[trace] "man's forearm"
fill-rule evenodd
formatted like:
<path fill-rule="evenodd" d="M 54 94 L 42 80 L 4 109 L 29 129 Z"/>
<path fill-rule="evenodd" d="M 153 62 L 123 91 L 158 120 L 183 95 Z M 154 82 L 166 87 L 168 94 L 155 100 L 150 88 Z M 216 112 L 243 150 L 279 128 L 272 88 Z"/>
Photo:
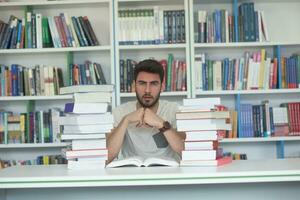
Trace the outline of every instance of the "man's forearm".
<path fill-rule="evenodd" d="M 120 150 L 123 143 L 124 138 L 128 124 L 128 122 L 126 119 L 126 117 L 124 117 L 117 127 L 109 134 L 108 133 L 107 140 L 108 158 L 107 163 L 110 163 L 118 154 Z"/>
<path fill-rule="evenodd" d="M 165 136 L 171 148 L 176 152 L 181 155 L 181 153 L 184 149 L 184 147 L 185 133 L 178 132 L 174 129 L 170 129 L 164 132 L 164 136 Z"/>

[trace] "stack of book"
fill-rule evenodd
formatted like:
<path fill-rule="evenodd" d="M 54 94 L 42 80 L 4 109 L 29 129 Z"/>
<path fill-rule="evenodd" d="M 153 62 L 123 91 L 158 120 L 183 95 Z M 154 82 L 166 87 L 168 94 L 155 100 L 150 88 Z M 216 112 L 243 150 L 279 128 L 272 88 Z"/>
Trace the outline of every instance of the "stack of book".
<path fill-rule="evenodd" d="M 109 112 L 108 112 L 112 94 L 112 85 L 110 88 L 105 84 L 103 91 L 93 92 L 74 93 L 74 103 L 67 103 L 65 106 L 65 116 L 59 118 L 59 122 L 62 126 L 61 127 L 62 134 L 60 139 L 72 142 L 69 148 L 63 149 L 63 154 L 68 161 L 68 169 L 96 169 L 105 167 L 108 152 L 106 146 L 106 133 L 109 133 L 113 127 L 113 115 Z M 98 84 L 99 90 L 101 90 L 101 86 Z M 83 91 L 87 91 L 86 89 L 82 89 Z M 71 88 L 75 88 L 72 85 Z"/>
<path fill-rule="evenodd" d="M 226 110 L 224 106 L 221 106 L 220 98 L 197 98 L 193 99 L 183 99 L 183 106 L 179 106 L 179 110 L 176 114 L 177 131 L 186 132 L 186 138 L 184 144 L 185 146 L 182 152 L 182 159 L 180 162 L 180 166 L 216 166 L 224 164 L 231 162 L 231 157 L 223 157 L 222 149 L 218 147 L 218 139 L 220 138 L 222 131 L 231 129 L 231 125 L 226 122 L 226 119 L 230 117 L 230 114 L 228 110 Z"/>

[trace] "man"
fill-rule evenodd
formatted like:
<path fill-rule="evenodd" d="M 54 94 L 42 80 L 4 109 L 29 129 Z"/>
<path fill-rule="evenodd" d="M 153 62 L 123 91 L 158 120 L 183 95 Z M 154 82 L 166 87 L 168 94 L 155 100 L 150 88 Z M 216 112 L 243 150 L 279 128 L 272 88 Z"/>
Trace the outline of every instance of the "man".
<path fill-rule="evenodd" d="M 129 102 L 121 105 L 115 109 L 113 111 L 115 122 L 115 129 L 107 136 L 108 162 L 109 163 L 116 158 L 120 159 L 133 156 L 152 157 L 170 157 L 178 160 L 184 147 L 184 134 L 176 132 L 175 127 L 176 127 L 175 114 L 178 108 L 176 103 L 159 100 L 160 94 L 164 89 L 165 85 L 162 84 L 164 76 L 164 70 L 160 63 L 154 60 L 148 59 L 137 64 L 134 70 L 135 89 L 136 93 L 137 101 Z"/>

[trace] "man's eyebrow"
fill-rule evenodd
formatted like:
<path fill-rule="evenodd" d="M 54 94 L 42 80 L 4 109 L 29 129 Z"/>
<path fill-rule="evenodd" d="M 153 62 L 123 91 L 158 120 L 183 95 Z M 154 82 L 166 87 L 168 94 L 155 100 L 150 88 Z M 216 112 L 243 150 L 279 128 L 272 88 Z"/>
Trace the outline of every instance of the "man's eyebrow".
<path fill-rule="evenodd" d="M 146 81 L 140 80 L 139 80 L 136 82 L 142 83 L 146 83 Z"/>

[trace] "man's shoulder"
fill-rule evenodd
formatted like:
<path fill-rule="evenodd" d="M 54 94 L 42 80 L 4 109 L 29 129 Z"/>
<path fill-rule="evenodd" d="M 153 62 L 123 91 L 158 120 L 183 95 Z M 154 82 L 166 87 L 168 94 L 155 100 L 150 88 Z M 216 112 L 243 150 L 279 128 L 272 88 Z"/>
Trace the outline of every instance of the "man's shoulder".
<path fill-rule="evenodd" d="M 113 109 L 113 112 L 118 112 L 129 111 L 134 110 L 134 109 L 136 105 L 136 101 L 129 101 L 131 102 L 127 102 L 120 105 Z"/>
<path fill-rule="evenodd" d="M 164 108 L 178 108 L 178 103 L 174 102 L 172 102 L 165 100 L 160 100 L 159 102 L 163 109 Z"/>

